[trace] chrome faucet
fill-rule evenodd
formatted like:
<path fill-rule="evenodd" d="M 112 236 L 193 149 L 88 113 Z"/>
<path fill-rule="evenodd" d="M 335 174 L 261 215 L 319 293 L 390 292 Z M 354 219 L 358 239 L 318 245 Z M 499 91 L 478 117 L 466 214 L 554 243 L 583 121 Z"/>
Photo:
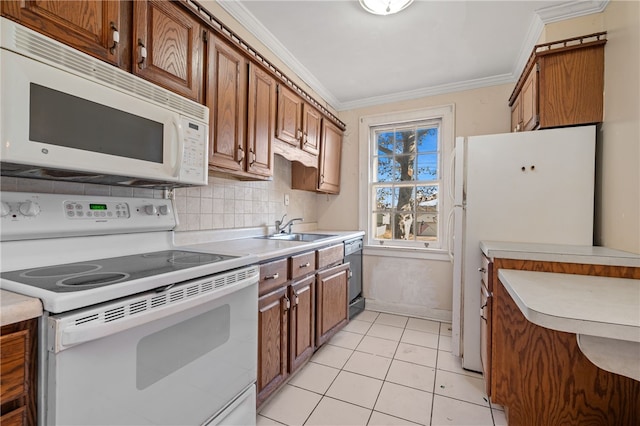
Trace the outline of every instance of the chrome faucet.
<path fill-rule="evenodd" d="M 287 233 L 291 234 L 291 227 L 294 221 L 303 221 L 303 218 L 294 218 L 290 220 L 285 224 L 283 225 L 284 220 L 286 216 L 286 214 L 284 214 L 282 218 L 280 220 L 276 220 L 275 223 L 275 232 L 276 234 L 281 233 L 285 233 L 285 229 L 287 229 Z"/>

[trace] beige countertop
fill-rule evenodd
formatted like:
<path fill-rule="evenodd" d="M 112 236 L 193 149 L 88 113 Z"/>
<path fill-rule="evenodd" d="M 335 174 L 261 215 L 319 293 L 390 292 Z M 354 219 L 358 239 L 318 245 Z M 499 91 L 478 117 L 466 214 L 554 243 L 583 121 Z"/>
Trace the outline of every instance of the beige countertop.
<path fill-rule="evenodd" d="M 640 380 L 640 280 L 619 278 L 499 269 L 498 274 L 500 280 L 526 318 L 534 324 L 551 329 L 576 334 L 581 350 L 594 364 L 606 370 Z"/>
<path fill-rule="evenodd" d="M 28 297 L 8 291 L 0 289 L 0 324 L 2 326 L 18 322 L 41 316 L 43 311 L 42 304 L 38 298 Z"/>
<path fill-rule="evenodd" d="M 497 258 L 540 261 L 617 266 L 630 267 L 640 267 L 640 254 L 633 253 L 597 246 L 585 246 L 550 244 L 505 242 L 493 241 L 480 241 L 480 249 L 488 258 L 493 259 Z"/>

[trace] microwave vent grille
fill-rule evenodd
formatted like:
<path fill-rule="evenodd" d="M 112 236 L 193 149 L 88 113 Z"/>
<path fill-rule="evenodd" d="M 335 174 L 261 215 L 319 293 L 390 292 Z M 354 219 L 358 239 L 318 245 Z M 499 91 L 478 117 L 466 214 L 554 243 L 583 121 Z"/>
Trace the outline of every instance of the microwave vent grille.
<path fill-rule="evenodd" d="M 195 102 L 191 101 L 115 67 L 76 50 L 53 41 L 46 37 L 20 26 L 16 25 L 15 44 L 18 52 L 39 60 L 56 65 L 74 73 L 109 85 L 127 93 L 133 93 L 147 100 L 151 100 L 184 114 L 208 123 L 208 115 L 207 108 Z"/>

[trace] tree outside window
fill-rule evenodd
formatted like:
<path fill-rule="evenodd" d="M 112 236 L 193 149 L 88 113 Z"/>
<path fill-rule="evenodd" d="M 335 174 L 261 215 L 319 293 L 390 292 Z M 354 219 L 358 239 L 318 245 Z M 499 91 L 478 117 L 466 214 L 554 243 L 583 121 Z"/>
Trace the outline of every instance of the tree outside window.
<path fill-rule="evenodd" d="M 372 223 L 371 236 L 381 244 L 388 241 L 393 243 L 408 242 L 418 243 L 427 247 L 440 246 L 439 218 L 439 195 L 441 184 L 440 119 L 419 122 L 372 127 L 372 168 L 371 199 Z"/>

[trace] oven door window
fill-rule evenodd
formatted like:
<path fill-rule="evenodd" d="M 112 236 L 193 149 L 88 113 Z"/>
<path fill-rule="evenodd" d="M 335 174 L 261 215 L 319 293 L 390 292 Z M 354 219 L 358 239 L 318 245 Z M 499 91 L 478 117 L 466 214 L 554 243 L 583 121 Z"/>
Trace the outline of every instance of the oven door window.
<path fill-rule="evenodd" d="M 256 380 L 257 356 L 257 285 L 252 285 L 220 298 L 117 333 L 68 348 L 57 353 L 48 352 L 48 385 L 47 424 L 174 425 L 200 425 L 220 411 L 235 397 Z"/>

